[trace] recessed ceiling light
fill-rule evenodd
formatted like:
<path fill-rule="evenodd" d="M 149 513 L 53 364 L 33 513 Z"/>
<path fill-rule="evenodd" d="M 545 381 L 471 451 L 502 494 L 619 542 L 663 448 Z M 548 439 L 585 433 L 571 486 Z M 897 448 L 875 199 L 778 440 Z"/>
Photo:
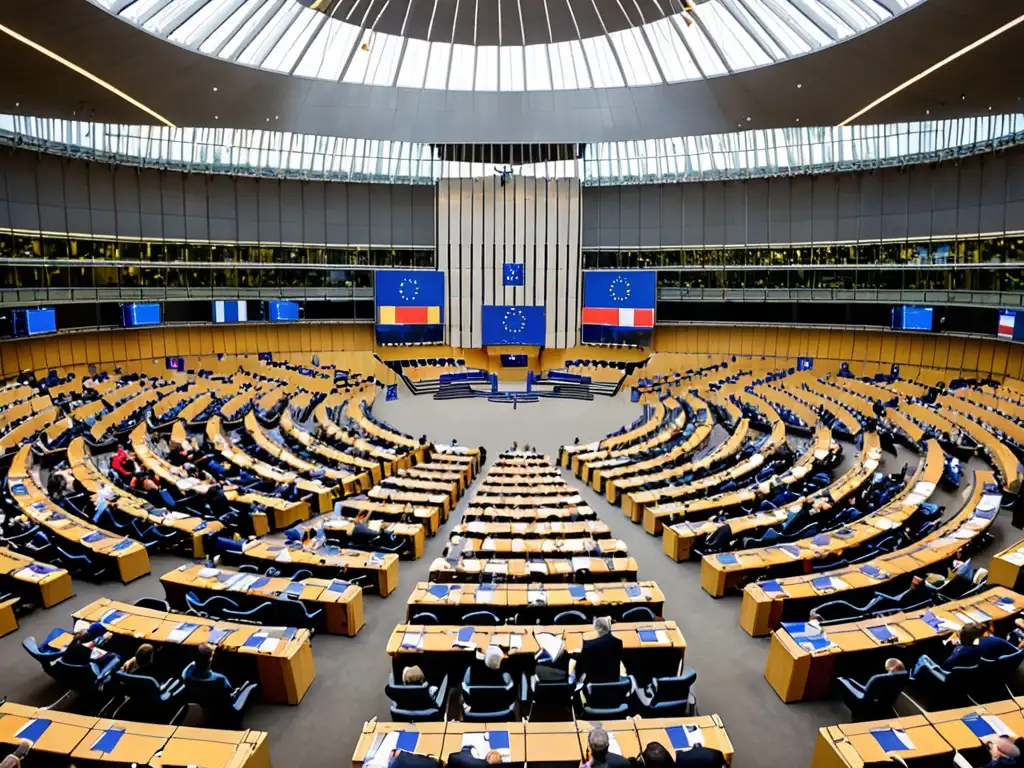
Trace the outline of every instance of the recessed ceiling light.
<path fill-rule="evenodd" d="M 988 109 L 988 111 L 992 111 L 992 106 L 989 106 Z"/>
<path fill-rule="evenodd" d="M 747 116 L 746 119 L 747 122 L 750 122 L 752 118 L 749 116 Z"/>
<path fill-rule="evenodd" d="M 270 119 L 268 116 L 266 119 L 266 122 L 270 123 Z"/>
<path fill-rule="evenodd" d="M 214 86 L 213 89 L 214 92 L 216 92 L 218 91 L 218 87 L 216 86 Z"/>
<path fill-rule="evenodd" d="M 279 119 L 279 116 L 277 115 L 276 114 L 274 119 L 277 120 Z"/>
<path fill-rule="evenodd" d="M 802 87 L 802 84 L 800 83 L 798 83 L 796 87 L 799 89 L 803 88 Z"/>
<path fill-rule="evenodd" d="M 16 102 L 15 106 L 18 107 L 20 107 L 20 102 Z"/>
<path fill-rule="evenodd" d="M 219 116 L 216 116 L 216 114 L 214 119 L 216 120 L 219 120 Z"/>
<path fill-rule="evenodd" d="M 928 109 L 926 109 L 926 115 L 930 115 L 930 110 Z"/>
<path fill-rule="evenodd" d="M 794 120 L 798 123 L 800 122 L 800 118 L 798 117 Z"/>

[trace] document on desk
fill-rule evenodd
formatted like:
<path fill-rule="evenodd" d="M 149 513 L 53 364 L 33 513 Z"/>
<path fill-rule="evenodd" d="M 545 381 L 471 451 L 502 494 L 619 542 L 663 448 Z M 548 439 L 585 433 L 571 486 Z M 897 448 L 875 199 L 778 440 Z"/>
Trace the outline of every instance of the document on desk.
<path fill-rule="evenodd" d="M 1011 598 L 1003 596 L 997 596 L 992 599 L 992 604 L 1005 612 L 1012 612 L 1016 610 L 1016 606 L 1015 601 Z"/>
<path fill-rule="evenodd" d="M 983 623 L 991 621 L 993 617 L 984 611 L 978 608 L 972 608 L 964 611 L 963 613 L 972 623 Z"/>
<path fill-rule="evenodd" d="M 526 548 L 525 545 L 525 541 L 521 538 L 513 538 L 511 544 L 511 550 L 514 552 L 524 552 Z"/>
<path fill-rule="evenodd" d="M 477 645 L 472 639 L 475 631 L 475 627 L 462 627 L 458 630 L 456 639 L 453 645 L 458 648 L 468 650 L 476 650 Z"/>
<path fill-rule="evenodd" d="M 907 751 L 916 749 L 914 744 L 904 730 L 885 727 L 869 731 L 883 751 L 887 753 L 897 751 Z"/>
<path fill-rule="evenodd" d="M 477 586 L 475 593 L 475 602 L 479 605 L 485 605 L 492 604 L 495 599 L 495 586 L 492 584 L 481 584 Z"/>
<path fill-rule="evenodd" d="M 422 632 L 406 632 L 403 635 L 400 648 L 404 650 L 423 650 L 424 644 L 424 636 Z"/>
<path fill-rule="evenodd" d="M 528 589 L 527 594 L 527 601 L 528 605 L 547 605 L 547 592 L 543 589 Z"/>
<path fill-rule="evenodd" d="M 35 743 L 50 726 L 52 721 L 47 719 L 31 719 L 15 733 L 15 738 L 22 739 L 26 739 Z"/>
<path fill-rule="evenodd" d="M 522 646 L 523 636 L 517 633 L 510 633 L 509 636 L 508 648 L 510 652 L 521 650 Z"/>
<path fill-rule="evenodd" d="M 178 624 L 172 629 L 168 635 L 168 641 L 173 643 L 180 644 L 184 642 L 199 628 L 199 624 L 183 622 Z"/>
<path fill-rule="evenodd" d="M 1006 735 L 1013 739 L 1017 739 L 1017 734 L 998 717 L 990 715 L 982 715 L 978 713 L 970 713 L 961 718 L 962 722 L 981 740 L 991 737 Z"/>
<path fill-rule="evenodd" d="M 540 647 L 540 651 L 536 654 L 536 658 L 540 662 L 552 661 L 562 653 L 564 646 L 564 642 L 561 636 L 550 633 L 541 632 L 535 634 L 534 638 Z"/>
<path fill-rule="evenodd" d="M 896 635 L 889 629 L 887 625 L 883 624 L 883 625 L 868 627 L 868 631 L 881 643 L 886 643 L 894 641 L 898 639 Z"/>
<path fill-rule="evenodd" d="M 481 550 L 486 551 L 492 552 L 496 550 L 496 539 L 489 537 L 485 538 L 481 545 Z"/>
<path fill-rule="evenodd" d="M 528 564 L 528 570 L 530 574 L 543 575 L 548 575 L 549 570 L 546 562 L 540 561 L 530 561 Z"/>
<path fill-rule="evenodd" d="M 665 644 L 669 643 L 668 635 L 666 630 L 659 629 L 657 630 L 637 630 L 638 637 L 641 645 L 648 645 Z"/>
<path fill-rule="evenodd" d="M 571 564 L 574 572 L 582 570 L 590 570 L 591 566 L 591 557 L 575 556 L 571 558 Z"/>
<path fill-rule="evenodd" d="M 674 750 L 687 750 L 697 746 L 703 746 L 705 742 L 702 731 L 699 726 L 691 724 L 671 726 L 665 729 Z"/>
<path fill-rule="evenodd" d="M 508 573 L 508 564 L 506 560 L 496 559 L 492 559 L 487 562 L 484 572 L 490 574 L 504 575 Z"/>
<path fill-rule="evenodd" d="M 403 732 L 392 731 L 385 733 L 376 733 L 374 739 L 369 748 L 363 761 L 364 768 L 386 768 L 390 762 L 392 752 L 398 748 L 399 735 Z"/>

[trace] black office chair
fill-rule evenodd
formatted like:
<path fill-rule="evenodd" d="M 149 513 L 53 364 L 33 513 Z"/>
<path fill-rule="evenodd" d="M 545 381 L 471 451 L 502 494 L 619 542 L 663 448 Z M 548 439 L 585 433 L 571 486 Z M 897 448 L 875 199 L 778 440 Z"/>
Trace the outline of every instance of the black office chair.
<path fill-rule="evenodd" d="M 619 681 L 604 683 L 585 683 L 580 694 L 580 702 L 584 719 L 601 720 L 626 717 L 629 707 L 628 702 L 634 688 L 631 677 L 620 677 Z"/>
<path fill-rule="evenodd" d="M 980 678 L 980 664 L 965 666 L 957 666 L 948 671 L 938 666 L 924 665 L 914 674 L 914 682 L 920 682 L 936 696 L 936 700 L 951 704 L 964 701 L 968 698 L 967 693 Z"/>
<path fill-rule="evenodd" d="M 134 606 L 139 607 L 171 613 L 171 609 L 167 601 L 158 598 L 148 597 L 143 597 L 135 601 Z"/>
<path fill-rule="evenodd" d="M 589 622 L 585 614 L 577 610 L 568 610 L 558 613 L 553 619 L 553 624 L 561 626 L 564 625 L 571 625 L 588 624 Z"/>
<path fill-rule="evenodd" d="M 686 666 L 680 676 L 653 678 L 647 686 L 640 687 L 634 678 L 630 675 L 638 713 L 649 717 L 692 716 L 696 714 L 696 699 L 692 689 L 697 676 L 695 670 Z"/>
<path fill-rule="evenodd" d="M 436 614 L 429 612 L 418 612 L 410 618 L 408 623 L 414 625 L 438 625 L 440 622 Z"/>
<path fill-rule="evenodd" d="M 844 702 L 849 709 L 854 720 L 874 720 L 891 716 L 894 712 L 894 704 L 911 678 L 908 670 L 873 675 L 864 685 L 850 678 L 840 677 L 837 680 Z"/>
<path fill-rule="evenodd" d="M 384 692 L 391 701 L 390 713 L 393 721 L 417 722 L 444 719 L 448 690 L 448 679 L 447 674 L 431 694 L 430 685 L 426 678 L 423 682 L 414 684 L 396 683 L 393 671 L 390 675 Z"/>
<path fill-rule="evenodd" d="M 652 609 L 646 606 L 636 606 L 625 611 L 620 620 L 624 622 L 635 622 L 656 621 L 656 617 Z"/>
<path fill-rule="evenodd" d="M 516 701 L 516 690 L 510 673 L 502 673 L 502 685 L 478 685 L 470 683 L 472 668 L 466 670 L 461 687 L 463 720 L 467 722 L 499 722 L 513 719 Z"/>
<path fill-rule="evenodd" d="M 497 615 L 489 611 L 474 611 L 464 615 L 460 623 L 463 626 L 498 626 L 502 623 Z"/>
<path fill-rule="evenodd" d="M 100 660 L 83 664 L 70 664 L 62 658 L 56 660 L 52 668 L 55 679 L 77 693 L 87 695 L 99 693 L 104 687 L 121 662 L 120 656 L 108 652 Z"/>
<path fill-rule="evenodd" d="M 113 678 L 127 698 L 125 703 L 129 705 L 132 719 L 143 720 L 157 719 L 166 721 L 168 713 L 176 716 L 185 704 L 184 699 L 185 685 L 180 679 L 170 678 L 161 683 L 153 676 L 129 673 L 118 669 Z"/>
<path fill-rule="evenodd" d="M 199 705 L 207 716 L 211 715 L 216 719 L 237 725 L 241 720 L 244 711 L 254 698 L 253 694 L 259 688 L 258 683 L 247 682 L 231 691 L 225 690 L 219 680 L 199 680 L 192 675 L 196 662 L 191 662 L 184 670 L 181 675 L 185 688 L 185 701 Z"/>

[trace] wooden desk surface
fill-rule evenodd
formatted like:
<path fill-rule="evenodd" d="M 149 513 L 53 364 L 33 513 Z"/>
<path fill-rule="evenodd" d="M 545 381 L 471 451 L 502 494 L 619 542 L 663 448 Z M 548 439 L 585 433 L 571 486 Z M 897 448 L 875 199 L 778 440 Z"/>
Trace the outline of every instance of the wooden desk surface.
<path fill-rule="evenodd" d="M 41 721 L 49 722 L 33 746 L 33 751 L 65 756 L 69 759 L 86 759 L 155 766 L 195 766 L 199 768 L 271 768 L 265 733 L 251 730 L 234 731 L 153 724 L 122 720 L 112 720 L 5 702 L 0 707 L 0 743 L 13 746 L 18 743 L 17 733 L 27 725 Z M 109 752 L 100 752 L 92 748 L 111 731 L 123 731 L 115 746 Z"/>
<path fill-rule="evenodd" d="M 589 568 L 592 580 L 636 580 L 638 565 L 634 558 L 611 558 L 611 565 L 603 558 L 580 557 L 571 559 L 564 558 L 535 561 L 511 558 L 482 559 L 462 558 L 456 566 L 449 565 L 443 558 L 436 558 L 430 567 L 430 581 L 438 583 L 450 583 L 454 581 L 480 581 L 483 574 L 492 574 L 516 581 L 569 581 L 578 569 Z"/>
<path fill-rule="evenodd" d="M 418 609 L 429 610 L 431 606 L 444 605 L 458 605 L 470 608 L 479 607 L 483 609 L 507 607 L 514 608 L 540 604 L 550 607 L 570 609 L 574 607 L 629 606 L 641 606 L 656 607 L 655 615 L 660 615 L 665 597 L 656 582 L 644 581 L 636 584 L 614 583 L 578 585 L 584 589 L 584 595 L 580 597 L 573 594 L 577 587 L 566 584 L 541 584 L 510 583 L 492 585 L 464 584 L 441 585 L 424 582 L 418 582 L 408 601 L 408 616 Z M 627 587 L 639 587 L 640 595 L 630 596 L 627 592 Z M 476 599 L 479 591 L 481 599 Z"/>

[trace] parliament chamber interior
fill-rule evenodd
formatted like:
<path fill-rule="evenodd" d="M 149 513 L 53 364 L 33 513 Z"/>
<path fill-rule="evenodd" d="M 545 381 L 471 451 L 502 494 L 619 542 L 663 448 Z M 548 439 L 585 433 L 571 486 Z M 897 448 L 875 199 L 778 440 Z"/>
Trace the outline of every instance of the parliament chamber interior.
<path fill-rule="evenodd" d="M 0 767 L 307 768 L 726 768 L 1024 768 L 1024 316 L 1024 135 L 1019 58 L 1024 20 L 1016 0 L 473 0 L 5 0 L 0 10 Z"/>

